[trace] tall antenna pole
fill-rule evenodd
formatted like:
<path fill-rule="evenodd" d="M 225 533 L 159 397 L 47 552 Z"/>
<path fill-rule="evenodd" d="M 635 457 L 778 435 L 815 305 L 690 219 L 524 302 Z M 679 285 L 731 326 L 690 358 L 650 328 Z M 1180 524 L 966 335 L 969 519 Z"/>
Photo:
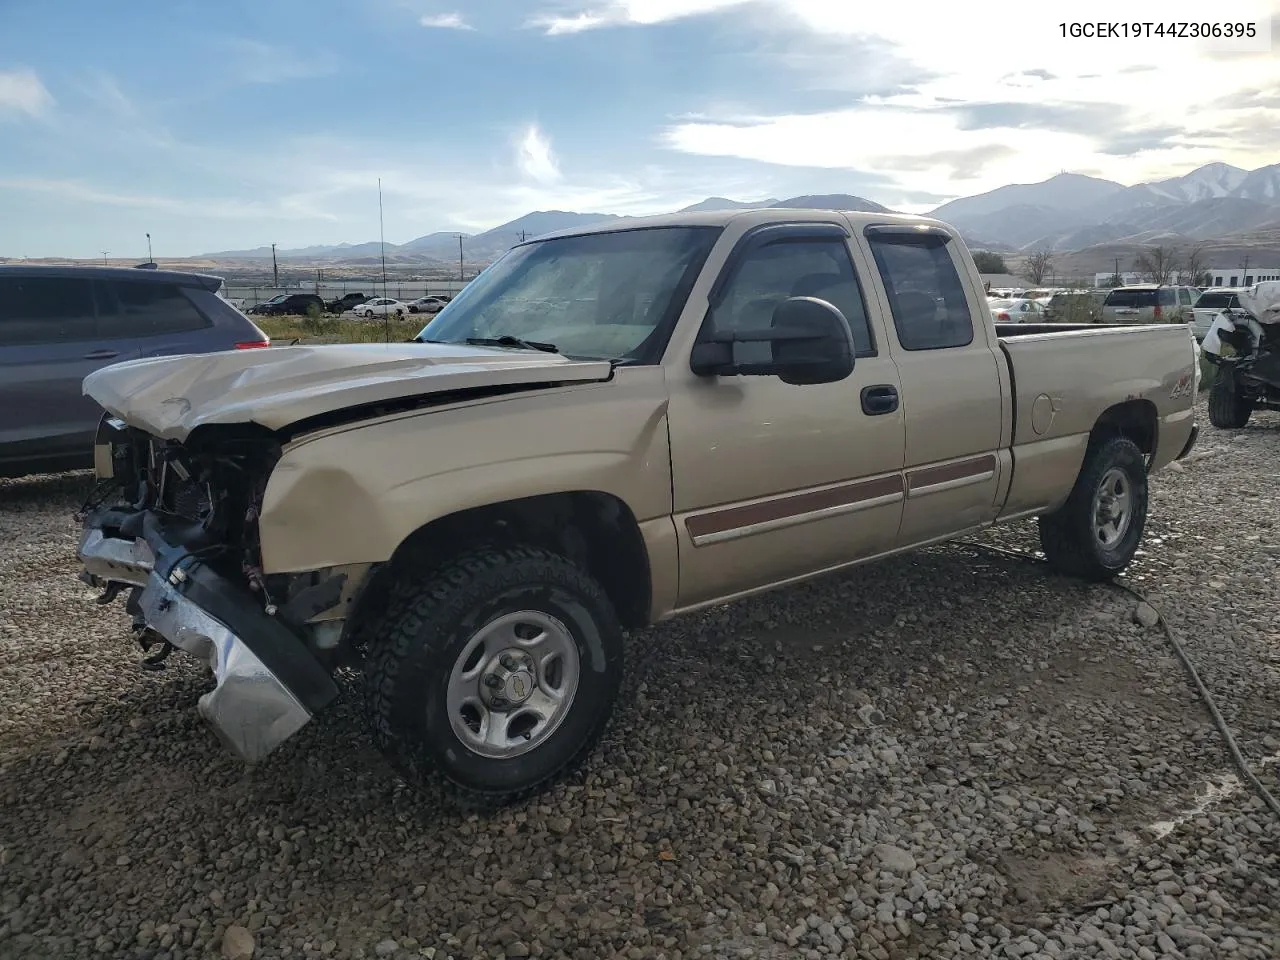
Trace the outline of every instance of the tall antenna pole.
<path fill-rule="evenodd" d="M 387 280 L 385 250 L 385 237 L 383 225 L 383 211 L 381 181 L 379 176 L 378 184 L 381 257 L 383 289 L 383 300 L 387 299 Z M 384 341 L 390 343 L 389 330 L 389 312 L 384 304 Z"/>
<path fill-rule="evenodd" d="M 148 248 L 148 262 L 154 262 L 154 258 L 152 253 L 151 238 L 149 232 L 145 234 L 146 236 Z"/>

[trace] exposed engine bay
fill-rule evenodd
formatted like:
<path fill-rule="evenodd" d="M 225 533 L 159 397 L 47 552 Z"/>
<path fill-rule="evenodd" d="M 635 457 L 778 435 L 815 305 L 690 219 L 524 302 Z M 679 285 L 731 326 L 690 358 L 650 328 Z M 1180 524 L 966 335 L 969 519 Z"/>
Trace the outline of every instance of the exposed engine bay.
<path fill-rule="evenodd" d="M 160 544 L 182 548 L 229 583 L 242 587 L 258 609 L 283 623 L 318 656 L 337 649 L 345 614 L 370 569 L 368 565 L 320 570 L 305 574 L 268 575 L 263 571 L 258 523 L 268 479 L 281 453 L 280 441 L 268 430 L 250 425 L 204 428 L 193 432 L 185 443 L 156 438 L 113 417 L 106 417 L 99 431 L 95 451 L 99 481 L 78 515 L 104 538 L 134 541 L 140 557 Z M 123 581 L 133 589 L 129 603 L 144 650 L 154 641 L 135 607 L 142 585 L 135 576 Z M 91 569 L 85 577 L 115 596 L 123 584 Z M 169 651 L 164 641 L 160 659 Z"/>

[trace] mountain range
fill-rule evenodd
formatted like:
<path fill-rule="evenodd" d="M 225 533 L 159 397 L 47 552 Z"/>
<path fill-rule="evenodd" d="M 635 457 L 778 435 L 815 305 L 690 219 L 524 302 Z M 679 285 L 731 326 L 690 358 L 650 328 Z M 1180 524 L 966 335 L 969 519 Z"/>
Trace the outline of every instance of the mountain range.
<path fill-rule="evenodd" d="M 1223 163 L 1210 163 L 1179 177 L 1128 186 L 1111 180 L 1064 172 L 1038 183 L 1006 185 L 978 195 L 951 200 L 929 213 L 954 225 L 972 248 L 1012 254 L 1043 250 L 1059 253 L 1125 249 L 1160 243 L 1175 245 L 1211 241 L 1227 245 L 1280 242 L 1280 163 L 1249 171 Z M 475 235 L 442 232 L 430 233 L 403 244 L 385 244 L 387 265 L 403 266 L 434 262 L 457 262 L 460 252 L 467 262 L 490 261 L 524 239 L 577 226 L 627 218 L 605 213 L 554 211 L 537 211 Z M 848 193 L 746 201 L 712 196 L 679 212 L 773 208 L 810 208 L 889 212 L 889 207 Z M 379 264 L 384 246 L 377 242 L 276 250 L 279 260 L 350 266 Z M 218 260 L 271 258 L 271 247 L 206 254 L 205 259 Z"/>
<path fill-rule="evenodd" d="M 629 219 L 615 214 L 554 211 L 535 211 L 477 235 L 442 232 L 431 233 L 400 244 L 385 244 L 388 266 L 436 260 L 458 262 L 460 237 L 466 262 L 491 260 L 525 239 L 560 230 L 604 221 Z M 720 197 L 712 197 L 684 208 L 678 212 L 700 212 L 774 207 L 783 208 L 837 209 L 888 212 L 888 208 L 860 197 L 840 194 L 796 197 L 785 200 L 738 201 Z M 327 260 L 349 265 L 381 263 L 382 244 L 373 242 L 276 250 L 276 256 L 281 261 L 300 260 L 317 263 Z M 270 258 L 273 250 L 268 246 L 250 250 L 226 251 L 202 255 L 199 259 L 221 260 Z"/>
<path fill-rule="evenodd" d="M 1250 232 L 1280 230 L 1280 163 L 1249 171 L 1223 163 L 1210 163 L 1180 177 L 1128 186 L 1112 181 L 1070 173 L 1059 174 L 1039 183 L 1007 185 L 977 196 L 953 200 L 930 213 L 958 227 L 974 245 L 1009 252 L 1040 250 L 1069 252 L 1105 243 L 1145 244 L 1167 242 L 1205 241 Z"/>

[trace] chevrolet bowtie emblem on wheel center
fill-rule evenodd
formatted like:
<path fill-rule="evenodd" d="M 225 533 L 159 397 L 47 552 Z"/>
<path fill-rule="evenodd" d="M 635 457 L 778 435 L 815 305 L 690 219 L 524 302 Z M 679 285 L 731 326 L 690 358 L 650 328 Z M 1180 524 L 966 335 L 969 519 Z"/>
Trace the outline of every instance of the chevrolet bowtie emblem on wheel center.
<path fill-rule="evenodd" d="M 508 677 L 506 685 L 506 698 L 513 703 L 521 703 L 531 694 L 533 687 L 532 677 L 526 672 L 521 671 L 512 674 Z"/>

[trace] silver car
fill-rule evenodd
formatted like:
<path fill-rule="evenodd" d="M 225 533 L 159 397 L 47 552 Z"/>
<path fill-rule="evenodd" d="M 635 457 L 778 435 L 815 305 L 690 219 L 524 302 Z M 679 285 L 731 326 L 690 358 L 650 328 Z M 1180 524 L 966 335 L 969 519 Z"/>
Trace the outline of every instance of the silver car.
<path fill-rule="evenodd" d="M 1110 291 L 1103 303 L 1103 320 L 1107 323 L 1165 323 L 1190 322 L 1192 318 L 1192 306 L 1200 293 L 1199 289 L 1187 286 L 1156 284 L 1134 284 L 1115 288 Z"/>

